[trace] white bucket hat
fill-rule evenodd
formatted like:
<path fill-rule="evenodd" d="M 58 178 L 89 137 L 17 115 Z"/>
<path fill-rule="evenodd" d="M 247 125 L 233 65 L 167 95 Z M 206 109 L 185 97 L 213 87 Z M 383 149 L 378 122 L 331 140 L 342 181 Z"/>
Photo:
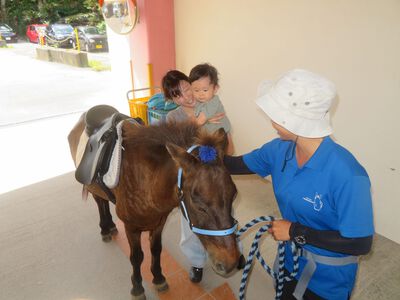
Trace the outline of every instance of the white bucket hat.
<path fill-rule="evenodd" d="M 260 107 L 273 121 L 296 135 L 304 137 L 315 138 L 327 136 L 332 133 L 330 122 L 329 110 L 336 93 L 334 84 L 325 78 L 309 71 L 300 69 L 295 69 L 286 73 L 276 81 L 263 81 L 258 88 L 258 98 L 256 102 Z"/>

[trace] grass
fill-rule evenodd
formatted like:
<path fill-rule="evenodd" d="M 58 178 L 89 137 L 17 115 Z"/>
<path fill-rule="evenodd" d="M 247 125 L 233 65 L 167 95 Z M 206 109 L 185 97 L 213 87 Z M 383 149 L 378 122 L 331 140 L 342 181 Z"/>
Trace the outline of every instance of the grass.
<path fill-rule="evenodd" d="M 14 48 L 13 47 L 12 45 L 8 45 L 7 42 L 5 45 L 1 46 L 0 47 L 0 48 L 7 49 L 5 48 L 10 49 Z"/>
<path fill-rule="evenodd" d="M 91 68 L 96 71 L 110 71 L 112 67 L 104 65 L 103 64 L 101 61 L 94 60 L 90 60 L 88 63 L 90 68 Z"/>

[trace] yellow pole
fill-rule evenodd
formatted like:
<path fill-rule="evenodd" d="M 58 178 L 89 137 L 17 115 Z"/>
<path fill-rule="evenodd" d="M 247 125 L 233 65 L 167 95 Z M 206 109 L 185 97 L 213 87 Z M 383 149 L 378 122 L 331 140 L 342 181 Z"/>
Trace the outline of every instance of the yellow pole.
<path fill-rule="evenodd" d="M 80 44 L 78 34 L 77 28 L 74 29 L 76 41 L 77 50 L 80 51 Z"/>
<path fill-rule="evenodd" d="M 134 61 L 130 60 L 130 66 L 131 78 L 132 92 L 134 93 L 134 69 L 133 62 Z M 133 93 L 133 98 L 135 98 L 134 95 Z"/>
<path fill-rule="evenodd" d="M 153 71 L 152 64 L 149 63 L 147 66 L 148 70 L 148 81 L 150 89 L 150 95 L 151 97 L 154 93 L 153 78 Z"/>

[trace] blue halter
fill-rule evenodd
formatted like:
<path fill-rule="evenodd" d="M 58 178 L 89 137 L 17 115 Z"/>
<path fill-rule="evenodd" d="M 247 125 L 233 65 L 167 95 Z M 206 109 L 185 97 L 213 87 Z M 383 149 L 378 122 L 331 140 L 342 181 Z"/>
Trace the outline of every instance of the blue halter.
<path fill-rule="evenodd" d="M 183 192 L 181 187 L 182 185 L 182 175 L 183 171 L 181 167 L 178 170 L 178 181 L 177 185 L 178 187 L 180 204 L 182 212 L 184 216 L 188 222 L 190 227 L 193 232 L 199 234 L 203 235 L 216 236 L 224 236 L 232 234 L 236 232 L 238 226 L 236 220 L 233 226 L 227 229 L 219 230 L 214 230 L 202 229 L 194 226 L 191 222 L 184 202 Z M 187 153 L 190 153 L 200 145 L 192 145 L 187 151 Z"/>

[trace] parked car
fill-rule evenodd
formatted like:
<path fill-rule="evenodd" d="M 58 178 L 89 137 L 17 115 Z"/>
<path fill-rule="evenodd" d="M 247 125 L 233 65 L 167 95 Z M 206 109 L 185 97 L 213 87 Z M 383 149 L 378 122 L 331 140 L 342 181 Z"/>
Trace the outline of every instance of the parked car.
<path fill-rule="evenodd" d="M 92 26 L 78 26 L 77 28 L 79 41 L 80 45 L 80 48 L 88 52 L 96 50 L 100 50 L 107 51 L 108 49 L 108 43 L 106 34 L 100 33 L 96 27 Z M 75 49 L 77 45 L 75 35 L 73 38 L 73 46 Z"/>
<path fill-rule="evenodd" d="M 17 43 L 18 41 L 18 37 L 17 35 L 10 26 L 4 23 L 0 23 L 0 32 L 2 39 L 3 39 L 8 43 Z"/>
<path fill-rule="evenodd" d="M 52 24 L 48 25 L 45 31 L 45 35 L 46 43 L 47 45 L 52 46 L 64 48 L 72 48 L 73 39 L 74 33 L 73 27 L 71 25 L 67 24 Z"/>
<path fill-rule="evenodd" d="M 27 26 L 26 31 L 26 35 L 28 39 L 31 43 L 38 43 L 39 41 L 39 33 L 40 33 L 44 36 L 46 28 L 49 25 L 45 24 L 31 24 Z"/>

